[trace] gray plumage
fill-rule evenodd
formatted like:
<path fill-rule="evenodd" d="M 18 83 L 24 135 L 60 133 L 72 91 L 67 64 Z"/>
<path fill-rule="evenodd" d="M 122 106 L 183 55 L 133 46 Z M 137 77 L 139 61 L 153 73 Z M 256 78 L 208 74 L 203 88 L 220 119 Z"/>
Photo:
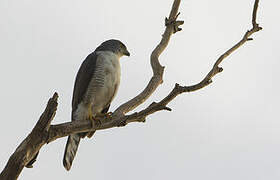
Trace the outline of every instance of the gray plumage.
<path fill-rule="evenodd" d="M 118 89 L 120 81 L 120 66 L 119 61 L 120 57 L 124 55 L 128 56 L 130 55 L 126 47 L 123 43 L 118 40 L 109 40 L 104 42 L 92 53 L 85 59 L 80 68 L 76 77 L 73 94 L 72 103 L 72 116 L 71 114 L 72 121 L 83 121 L 91 119 L 99 114 L 103 114 L 107 112 L 114 97 Z M 73 161 L 77 151 L 79 143 L 81 138 L 86 136 L 91 137 L 94 132 L 85 133 L 73 134 L 68 137 L 63 160 L 63 164 L 66 169 L 70 170 Z"/>

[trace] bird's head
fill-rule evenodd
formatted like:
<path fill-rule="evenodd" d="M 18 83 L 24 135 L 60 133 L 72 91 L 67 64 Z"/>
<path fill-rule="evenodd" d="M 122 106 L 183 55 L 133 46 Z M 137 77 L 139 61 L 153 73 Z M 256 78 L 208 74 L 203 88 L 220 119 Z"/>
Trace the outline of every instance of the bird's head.
<path fill-rule="evenodd" d="M 126 46 L 120 41 L 119 40 L 111 39 L 112 40 L 108 40 L 102 43 L 96 50 L 99 51 L 111 51 L 118 55 L 120 57 L 125 55 L 126 56 L 130 56 L 130 55 L 129 51 L 128 51 Z"/>

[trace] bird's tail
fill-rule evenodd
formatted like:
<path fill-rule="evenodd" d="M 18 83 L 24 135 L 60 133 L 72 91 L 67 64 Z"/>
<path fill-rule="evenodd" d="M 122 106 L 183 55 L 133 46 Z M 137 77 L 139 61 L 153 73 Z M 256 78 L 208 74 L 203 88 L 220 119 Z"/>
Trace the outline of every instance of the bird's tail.
<path fill-rule="evenodd" d="M 79 134 L 73 134 L 69 136 L 68 137 L 68 138 L 64 154 L 63 163 L 63 164 L 65 168 L 65 169 L 69 171 L 71 167 L 73 161 L 75 157 L 78 147 L 81 137 Z"/>

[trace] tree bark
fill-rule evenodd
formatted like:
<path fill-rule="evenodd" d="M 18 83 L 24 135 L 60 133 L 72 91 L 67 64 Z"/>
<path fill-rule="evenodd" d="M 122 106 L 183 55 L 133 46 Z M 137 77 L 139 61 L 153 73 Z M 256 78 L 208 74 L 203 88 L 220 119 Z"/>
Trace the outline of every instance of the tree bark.
<path fill-rule="evenodd" d="M 57 100 L 58 96 L 56 92 L 51 99 L 50 97 L 50 99 L 46 108 L 39 120 L 31 132 L 23 141 L 17 148 L 8 161 L 4 169 L 1 173 L 0 176 L 0 180 L 13 180 L 17 179 L 23 169 L 28 163 L 31 160 L 36 156 L 40 149 L 47 141 L 49 133 L 48 133 L 50 128 L 50 124 L 54 117 L 56 112 L 57 106 Z"/>

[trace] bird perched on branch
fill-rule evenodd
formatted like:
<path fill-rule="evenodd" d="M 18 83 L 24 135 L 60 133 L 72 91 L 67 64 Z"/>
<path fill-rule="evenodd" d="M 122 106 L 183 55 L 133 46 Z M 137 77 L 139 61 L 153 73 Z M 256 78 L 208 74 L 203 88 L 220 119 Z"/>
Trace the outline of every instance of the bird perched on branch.
<path fill-rule="evenodd" d="M 72 121 L 81 121 L 90 120 L 94 125 L 95 121 L 95 117 L 107 113 L 110 106 L 110 104 L 115 96 L 119 86 L 120 80 L 120 66 L 119 59 L 123 56 L 131 56 L 125 45 L 121 41 L 112 39 L 104 42 L 98 47 L 97 47 L 93 53 L 89 54 L 82 64 L 80 68 L 76 77 L 73 94 L 72 103 Z M 73 134 L 69 136 L 67 142 L 64 154 L 63 164 L 66 170 L 70 170 L 73 161 L 77 151 L 80 139 L 86 136 L 91 137 L 94 132 L 83 133 Z"/>

